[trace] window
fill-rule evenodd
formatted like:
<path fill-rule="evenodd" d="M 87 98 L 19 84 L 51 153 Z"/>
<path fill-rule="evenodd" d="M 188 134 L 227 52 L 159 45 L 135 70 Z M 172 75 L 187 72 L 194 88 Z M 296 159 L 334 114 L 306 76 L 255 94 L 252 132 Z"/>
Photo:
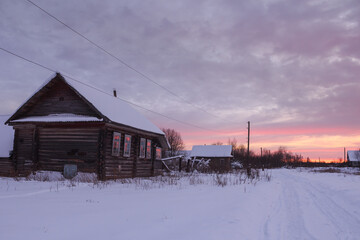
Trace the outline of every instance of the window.
<path fill-rule="evenodd" d="M 146 158 L 151 159 L 151 154 L 152 156 L 151 149 L 151 140 L 147 140 L 146 151 Z"/>
<path fill-rule="evenodd" d="M 120 145 L 121 137 L 121 133 L 115 132 L 113 134 L 112 154 L 112 156 L 119 156 L 120 154 Z"/>
<path fill-rule="evenodd" d="M 162 148 L 158 147 L 156 149 L 156 159 L 160 160 L 162 157 Z"/>
<path fill-rule="evenodd" d="M 124 146 L 124 156 L 126 157 L 130 157 L 131 147 L 131 136 L 129 135 L 125 135 Z"/>
<path fill-rule="evenodd" d="M 140 152 L 139 157 L 141 158 L 145 158 L 146 143 L 146 139 L 145 138 L 141 138 L 140 141 Z"/>

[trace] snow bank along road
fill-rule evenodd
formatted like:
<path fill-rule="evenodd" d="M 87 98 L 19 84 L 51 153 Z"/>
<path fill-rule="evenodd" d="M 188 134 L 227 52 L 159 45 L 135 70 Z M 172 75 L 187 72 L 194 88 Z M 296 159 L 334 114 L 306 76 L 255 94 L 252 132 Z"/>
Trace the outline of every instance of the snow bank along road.
<path fill-rule="evenodd" d="M 79 184 L 74 187 L 68 187 L 65 183 L 26 181 L 16 181 L 0 177 L 0 239 L 88 239 L 190 239 L 194 240 L 209 239 L 223 240 L 236 239 L 360 239 L 360 176 L 331 173 L 313 173 L 306 171 L 280 169 L 271 171 L 272 177 L 270 182 L 263 181 L 259 183 L 220 187 L 209 184 L 190 185 L 188 182 L 180 180 L 178 184 L 159 188 L 148 185 L 144 185 L 112 183 L 104 187 L 93 187 L 88 184 Z"/>

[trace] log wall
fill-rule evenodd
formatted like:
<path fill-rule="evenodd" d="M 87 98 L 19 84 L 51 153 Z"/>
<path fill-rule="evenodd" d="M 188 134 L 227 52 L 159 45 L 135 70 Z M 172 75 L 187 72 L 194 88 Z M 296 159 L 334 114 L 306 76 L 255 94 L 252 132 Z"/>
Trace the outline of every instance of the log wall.
<path fill-rule="evenodd" d="M 33 126 L 24 126 L 23 128 L 19 128 L 15 129 L 14 148 L 14 159 L 15 171 L 18 175 L 23 176 L 30 174 L 30 173 L 33 169 L 33 159 L 34 137 L 34 133 L 35 127 Z"/>
<path fill-rule="evenodd" d="M 106 179 L 122 178 L 135 177 L 148 177 L 153 175 L 153 160 L 155 156 L 155 150 L 153 146 L 152 150 L 152 159 L 145 159 L 139 158 L 140 139 L 143 138 L 152 140 L 153 145 L 158 143 L 156 138 L 134 132 L 125 131 L 120 128 L 109 128 L 109 126 L 106 130 L 105 142 L 104 145 L 104 175 Z M 117 132 L 121 133 L 120 152 L 119 156 L 112 156 L 112 149 L 113 133 Z M 131 135 L 131 152 L 130 157 L 124 157 L 124 144 L 125 134 Z"/>
<path fill-rule="evenodd" d="M 14 155 L 14 159 L 15 171 L 20 175 L 26 176 L 33 171 L 40 170 L 57 171 L 62 172 L 65 164 L 76 164 L 80 172 L 93 172 L 97 173 L 100 179 L 108 179 L 138 177 L 148 177 L 154 174 L 155 145 L 159 145 L 156 137 L 122 128 L 106 127 L 103 125 L 93 125 L 89 124 L 82 127 L 82 123 L 74 124 L 53 124 L 43 125 L 39 124 L 24 128 L 21 124 L 15 126 Z M 148 139 L 152 141 L 152 159 L 139 158 L 140 138 Z M 119 156 L 112 156 L 112 144 L 114 131 L 121 133 L 120 152 Z M 124 142 L 126 133 L 131 136 L 131 150 L 129 158 L 124 156 Z"/>
<path fill-rule="evenodd" d="M 12 158 L 2 158 L 1 156 L 0 161 L 0 176 L 11 177 L 15 176 L 15 167 L 11 159 Z"/>
<path fill-rule="evenodd" d="M 37 169 L 56 171 L 63 171 L 64 165 L 67 164 L 76 164 L 79 172 L 98 172 L 98 154 L 100 130 L 99 128 L 39 128 L 38 164 Z"/>
<path fill-rule="evenodd" d="M 37 116 L 45 116 L 51 114 L 66 113 L 70 113 L 79 115 L 94 116 L 98 115 L 67 85 L 63 82 L 57 82 L 55 86 L 54 86 L 38 99 L 33 99 L 34 103 L 29 105 L 24 111 L 20 117 Z"/>
<path fill-rule="evenodd" d="M 230 171 L 231 169 L 231 162 L 230 158 L 225 158 L 226 157 L 222 158 L 211 158 L 210 164 L 209 164 L 211 169 L 214 171 L 225 172 Z"/>

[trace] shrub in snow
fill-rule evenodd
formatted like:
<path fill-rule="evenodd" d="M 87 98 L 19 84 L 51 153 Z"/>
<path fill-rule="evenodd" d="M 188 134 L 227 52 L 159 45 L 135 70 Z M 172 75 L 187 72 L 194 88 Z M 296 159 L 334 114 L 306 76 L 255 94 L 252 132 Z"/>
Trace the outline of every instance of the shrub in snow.
<path fill-rule="evenodd" d="M 242 169 L 243 167 L 243 165 L 239 162 L 232 162 L 231 165 L 232 169 Z"/>
<path fill-rule="evenodd" d="M 76 176 L 70 180 L 77 182 L 96 183 L 98 183 L 98 179 L 97 174 L 93 173 L 90 173 L 78 172 Z"/>
<path fill-rule="evenodd" d="M 25 180 L 32 181 L 40 181 L 47 182 L 47 181 L 51 182 L 60 181 L 64 181 L 66 180 L 62 174 L 61 172 L 49 171 L 37 171 L 33 173 L 32 173 L 25 178 Z M 77 182 L 94 183 L 98 183 L 98 179 L 96 174 L 94 173 L 88 173 L 78 172 L 78 174 L 69 181 L 73 183 Z"/>
<path fill-rule="evenodd" d="M 26 180 L 41 181 L 45 182 L 46 181 L 64 181 L 65 179 L 61 173 L 60 172 L 48 171 L 38 171 L 32 173 L 26 177 Z"/>

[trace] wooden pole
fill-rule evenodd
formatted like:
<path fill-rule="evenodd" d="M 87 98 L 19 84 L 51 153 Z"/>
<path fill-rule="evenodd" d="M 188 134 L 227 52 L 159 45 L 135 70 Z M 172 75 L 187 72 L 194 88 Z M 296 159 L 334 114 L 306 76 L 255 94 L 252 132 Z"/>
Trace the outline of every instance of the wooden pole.
<path fill-rule="evenodd" d="M 264 163 L 262 155 L 262 146 L 261 149 L 261 159 L 260 157 L 262 167 L 262 171 L 264 171 Z"/>
<path fill-rule="evenodd" d="M 250 121 L 248 121 L 248 139 L 247 154 L 247 155 L 249 161 L 249 153 L 250 139 Z"/>
<path fill-rule="evenodd" d="M 249 152 L 250 138 L 250 121 L 248 121 L 248 139 L 247 154 L 247 174 L 249 178 L 251 175 L 250 157 L 249 154 L 250 156 Z"/>

